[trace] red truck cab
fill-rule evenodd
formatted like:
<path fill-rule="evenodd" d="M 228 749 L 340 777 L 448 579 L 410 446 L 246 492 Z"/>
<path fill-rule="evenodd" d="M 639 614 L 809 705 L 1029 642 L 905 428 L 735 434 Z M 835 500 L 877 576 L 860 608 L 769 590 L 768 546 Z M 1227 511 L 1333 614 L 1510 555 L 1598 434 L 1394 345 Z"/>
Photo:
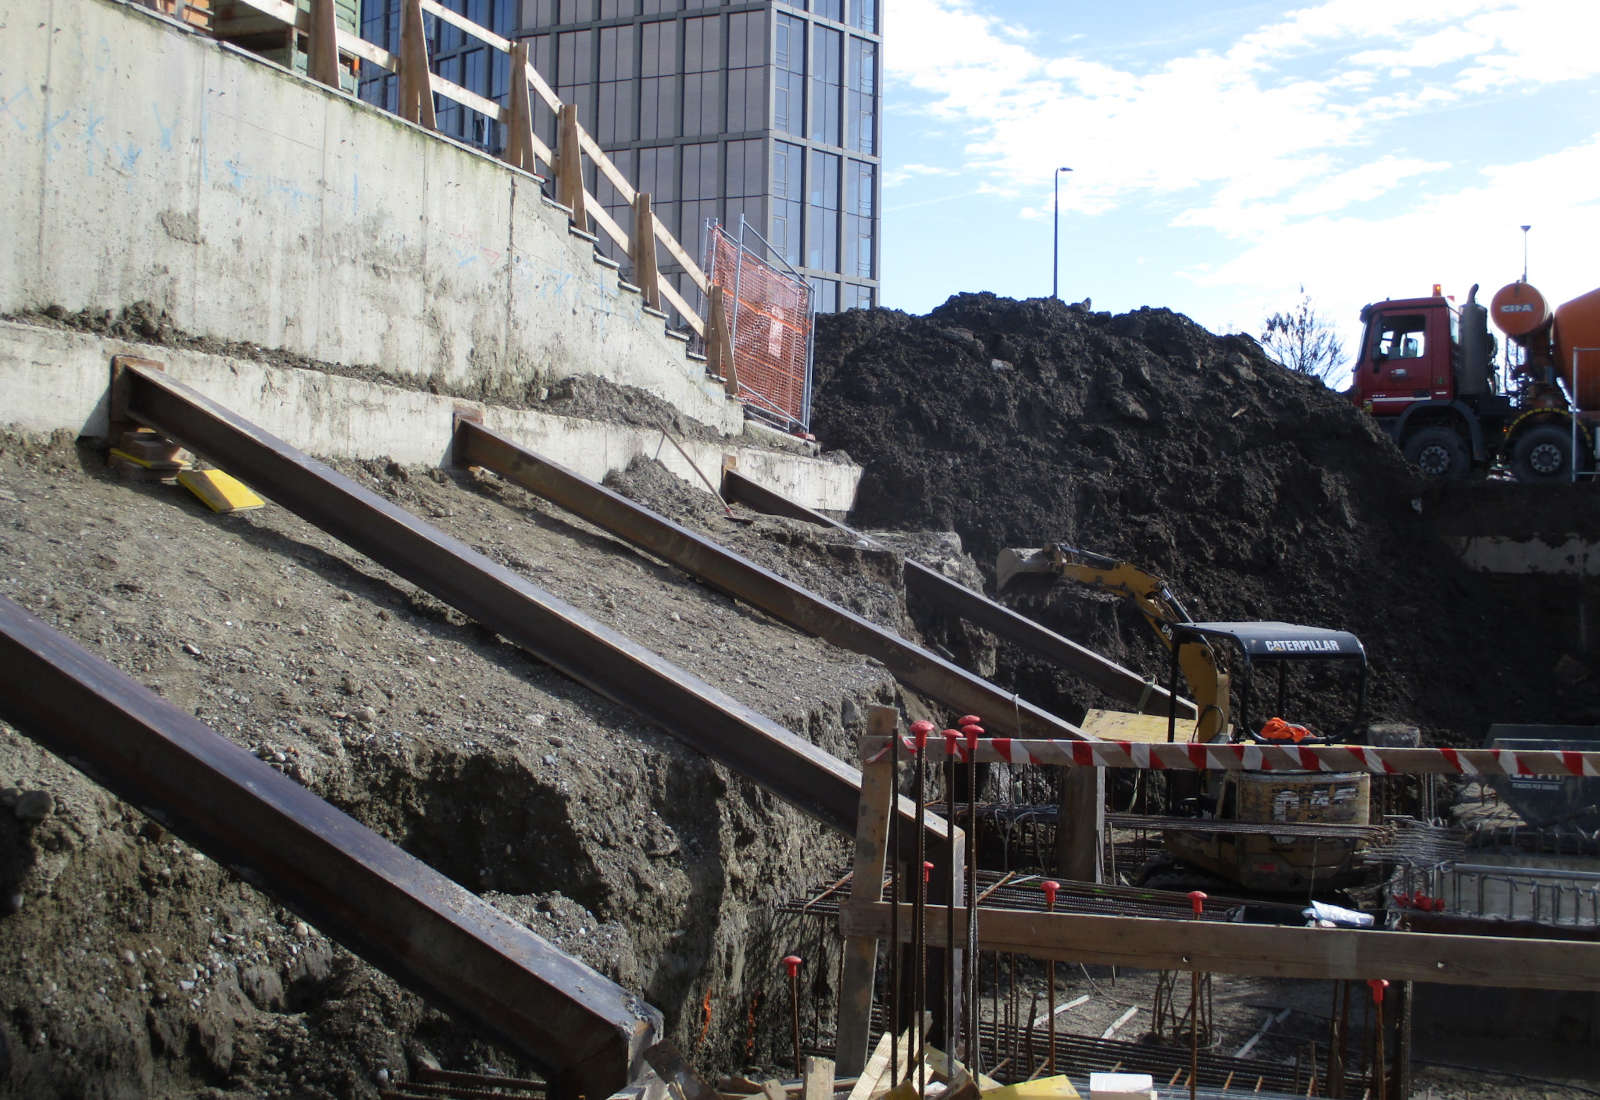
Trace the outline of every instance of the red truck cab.
<path fill-rule="evenodd" d="M 1494 343 L 1488 334 L 1486 309 L 1476 302 L 1476 287 L 1460 310 L 1442 296 L 1384 301 L 1366 306 L 1362 312 L 1366 332 L 1353 371 L 1350 396 L 1388 431 L 1408 459 L 1427 477 L 1458 479 L 1485 470 L 1502 455 L 1514 417 L 1513 400 L 1502 391 L 1494 363 Z"/>

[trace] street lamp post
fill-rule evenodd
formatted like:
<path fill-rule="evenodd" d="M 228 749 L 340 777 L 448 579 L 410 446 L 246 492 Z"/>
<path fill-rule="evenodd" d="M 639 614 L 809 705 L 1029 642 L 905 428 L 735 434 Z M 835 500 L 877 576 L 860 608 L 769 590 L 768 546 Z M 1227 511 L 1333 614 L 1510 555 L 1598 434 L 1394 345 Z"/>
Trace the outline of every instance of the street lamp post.
<path fill-rule="evenodd" d="M 1057 168 L 1053 175 L 1054 195 L 1053 234 L 1052 291 L 1052 297 L 1059 299 L 1059 181 L 1062 173 L 1071 172 L 1072 168 L 1063 166 Z"/>

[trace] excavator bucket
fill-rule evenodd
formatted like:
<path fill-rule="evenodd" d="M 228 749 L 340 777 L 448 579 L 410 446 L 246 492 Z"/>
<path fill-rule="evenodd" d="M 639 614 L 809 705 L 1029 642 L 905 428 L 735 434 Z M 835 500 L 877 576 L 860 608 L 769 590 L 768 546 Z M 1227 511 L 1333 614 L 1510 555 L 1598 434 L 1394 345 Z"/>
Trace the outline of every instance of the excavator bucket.
<path fill-rule="evenodd" d="M 1060 574 L 1055 565 L 1055 553 L 1052 547 L 1039 548 L 1007 548 L 999 551 L 996 563 L 996 577 L 997 591 L 1004 591 L 1019 574 L 1040 575 L 1053 577 Z"/>

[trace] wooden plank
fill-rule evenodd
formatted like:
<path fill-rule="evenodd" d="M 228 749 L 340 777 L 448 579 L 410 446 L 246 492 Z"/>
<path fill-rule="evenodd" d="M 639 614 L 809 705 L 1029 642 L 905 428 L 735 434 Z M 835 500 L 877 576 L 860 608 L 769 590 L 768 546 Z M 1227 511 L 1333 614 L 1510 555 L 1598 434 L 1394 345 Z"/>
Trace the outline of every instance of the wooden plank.
<path fill-rule="evenodd" d="M 426 39 L 418 0 L 403 0 L 402 15 L 398 110 L 401 117 L 431 130 L 436 129 L 436 118 L 432 97 Z"/>
<path fill-rule="evenodd" d="M 527 41 L 520 41 L 512 45 L 510 71 L 513 75 L 510 92 L 510 109 L 507 121 L 507 142 L 502 158 L 505 162 L 525 171 L 537 172 L 532 125 L 532 110 L 527 81 L 515 79 L 515 74 L 525 71 L 527 62 Z"/>
<path fill-rule="evenodd" d="M 1166 714 L 1157 715 L 1102 709 L 1089 709 L 1079 726 L 1084 732 L 1100 739 L 1152 744 L 1168 742 L 1168 719 Z M 1194 725 L 1192 717 L 1179 716 L 1176 733 L 1178 740 L 1187 742 Z"/>
<path fill-rule="evenodd" d="M 783 1084 L 776 1079 L 769 1079 L 761 1083 L 761 1093 L 765 1100 L 788 1100 L 788 1094 Z"/>
<path fill-rule="evenodd" d="M 835 1064 L 832 1059 L 809 1056 L 805 1059 L 802 1080 L 802 1100 L 834 1100 Z"/>
<path fill-rule="evenodd" d="M 655 245 L 654 228 L 657 223 L 651 208 L 651 197 L 649 193 L 639 191 L 633 200 L 634 226 L 630 251 L 634 270 L 634 283 L 639 287 L 645 303 L 653 308 L 659 309 L 661 303 L 660 284 Z"/>
<path fill-rule="evenodd" d="M 631 240 L 629 235 L 611 216 L 602 203 L 591 193 L 584 189 L 584 203 L 597 228 L 617 244 L 620 249 L 627 253 L 631 250 Z"/>
<path fill-rule="evenodd" d="M 347 31 L 341 30 L 338 33 L 338 43 L 340 51 L 376 65 L 390 72 L 398 72 L 402 64 L 398 56 Z"/>
<path fill-rule="evenodd" d="M 878 1089 L 881 1083 L 889 1073 L 891 1055 L 896 1053 L 894 1036 L 886 1032 L 880 1039 L 870 1058 L 866 1062 L 846 1100 L 868 1100 Z"/>
<path fill-rule="evenodd" d="M 857 819 L 851 897 L 867 902 L 882 902 L 891 808 L 895 800 L 893 768 L 889 760 L 863 761 Z M 879 936 L 858 936 L 845 941 L 836 1046 L 837 1072 L 844 1076 L 864 1076 L 868 1042 Z M 867 731 L 883 736 L 893 735 L 898 724 L 898 712 L 892 707 L 876 706 L 869 708 Z"/>
<path fill-rule="evenodd" d="M 524 66 L 524 74 L 532 88 L 553 111 L 559 111 L 563 104 L 559 97 L 530 62 Z"/>
<path fill-rule="evenodd" d="M 1103 880 L 1102 868 L 1105 837 L 1105 769 L 1096 767 L 1067 768 L 1062 776 L 1056 840 L 1055 867 L 1062 874 L 1075 881 L 1099 883 Z"/>
<path fill-rule="evenodd" d="M 1600 986 L 1600 943 L 1424 933 L 1237 924 L 1226 922 L 1032 912 L 985 908 L 979 928 L 980 945 L 986 950 L 1009 951 L 1044 959 L 1287 978 L 1416 980 L 1443 984 L 1591 990 Z M 853 896 L 841 913 L 841 929 L 847 937 L 888 938 L 891 905 L 883 901 L 856 901 Z M 949 908 L 928 905 L 925 914 L 930 940 L 943 939 Z M 910 904 L 901 903 L 901 938 L 909 943 Z M 956 910 L 957 939 L 966 933 L 965 910 Z"/>
<path fill-rule="evenodd" d="M 338 39 L 335 0 L 312 0 L 309 15 L 309 40 L 308 75 L 322 84 L 336 89 L 341 86 L 338 60 Z"/>
<path fill-rule="evenodd" d="M 464 15 L 448 8 L 434 0 L 420 0 L 422 10 L 462 30 L 473 37 L 486 43 L 502 53 L 509 53 L 512 46 L 511 41 L 480 25 L 471 21 Z"/>
<path fill-rule="evenodd" d="M 509 116 L 509 109 L 504 107 L 497 102 L 452 82 L 436 74 L 430 74 L 430 85 L 432 91 L 498 121 Z"/>
<path fill-rule="evenodd" d="M 682 317 L 696 334 L 704 338 L 706 334 L 706 325 L 698 313 L 691 308 L 669 279 L 661 282 L 660 287 L 663 297 Z"/>
<path fill-rule="evenodd" d="M 677 261 L 689 275 L 691 279 L 703 293 L 707 291 L 709 286 L 708 278 L 698 265 L 666 227 L 658 222 L 656 229 L 656 238 Z"/>
<path fill-rule="evenodd" d="M 578 125 L 577 130 L 577 139 L 583 150 L 595 164 L 600 174 L 606 178 L 618 192 L 623 202 L 632 204 L 636 193 L 632 184 L 587 131 Z"/>
<path fill-rule="evenodd" d="M 706 345 L 708 374 L 723 380 L 726 393 L 737 397 L 738 383 L 726 305 L 726 292 L 721 285 L 713 285 L 709 293 Z"/>
<path fill-rule="evenodd" d="M 572 210 L 572 223 L 587 232 L 588 224 L 585 190 L 582 177 L 582 152 L 575 106 L 568 104 L 560 107 L 559 128 L 555 165 L 557 201 Z"/>

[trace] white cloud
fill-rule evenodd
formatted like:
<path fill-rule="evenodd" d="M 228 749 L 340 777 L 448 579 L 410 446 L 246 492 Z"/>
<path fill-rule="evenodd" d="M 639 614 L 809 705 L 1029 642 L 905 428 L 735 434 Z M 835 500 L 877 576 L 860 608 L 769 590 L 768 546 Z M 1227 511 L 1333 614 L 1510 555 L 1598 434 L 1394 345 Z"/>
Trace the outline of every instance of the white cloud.
<path fill-rule="evenodd" d="M 1453 105 L 1477 88 L 1517 82 L 1528 87 L 1593 73 L 1592 40 L 1582 28 L 1600 25 L 1600 5 L 1581 15 L 1559 0 L 1329 0 L 1291 12 L 1229 44 L 1168 57 L 1139 72 L 1075 54 L 1049 56 L 1019 38 L 977 0 L 897 0 L 896 31 L 886 47 L 890 96 L 912 95 L 925 113 L 967 134 L 953 154 L 990 188 L 1014 196 L 1025 213 L 1038 210 L 1056 164 L 1066 162 L 1078 169 L 1062 201 L 1081 213 L 1102 213 L 1147 195 L 1187 195 L 1198 205 L 1185 224 L 1236 222 L 1241 209 L 1268 202 L 1274 220 L 1328 213 L 1371 197 L 1361 165 L 1387 170 L 1405 165 L 1408 176 L 1439 166 L 1366 146 L 1383 124 Z M 1316 163 L 1332 180 L 1294 203 L 1284 197 L 1307 182 L 1306 163 Z"/>

